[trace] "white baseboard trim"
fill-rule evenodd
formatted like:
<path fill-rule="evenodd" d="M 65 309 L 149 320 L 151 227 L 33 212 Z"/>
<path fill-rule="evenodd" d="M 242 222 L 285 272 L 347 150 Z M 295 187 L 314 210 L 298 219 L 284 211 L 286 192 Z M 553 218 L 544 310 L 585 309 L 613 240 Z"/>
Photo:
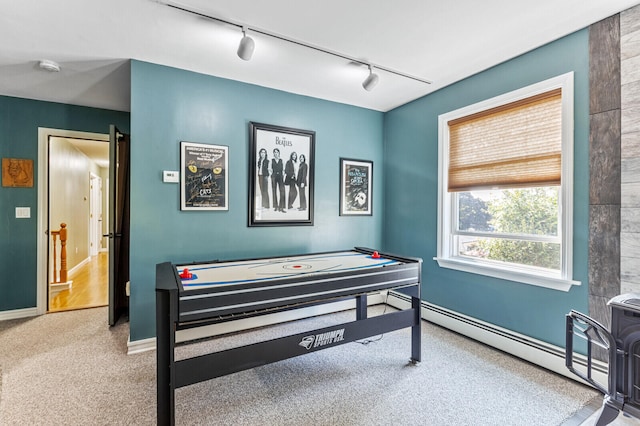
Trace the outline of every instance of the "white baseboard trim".
<path fill-rule="evenodd" d="M 356 305 L 355 300 L 347 300 L 326 304 L 324 304 L 270 314 L 236 320 L 189 329 L 176 331 L 176 342 L 180 343 L 205 338 L 271 325 L 347 310 L 355 309 Z M 128 349 L 127 354 L 131 355 L 156 349 L 156 337 L 132 341 L 130 339 L 127 344 Z M 384 302 L 384 293 L 370 295 L 367 299 L 368 305 L 376 305 Z"/>
<path fill-rule="evenodd" d="M 72 268 L 73 269 L 68 270 L 68 276 L 70 276 L 77 272 L 81 268 L 86 264 L 91 262 L 91 257 L 87 257 L 79 263 Z"/>
<path fill-rule="evenodd" d="M 32 307 L 34 308 L 29 308 L 19 309 L 7 311 L 0 311 L 0 321 L 24 318 L 37 316 L 39 315 L 36 307 Z"/>
<path fill-rule="evenodd" d="M 156 337 L 131 341 L 129 335 L 129 339 L 127 343 L 127 355 L 132 355 L 149 351 L 155 350 L 156 346 Z"/>
<path fill-rule="evenodd" d="M 559 374 L 588 385 L 576 375 L 569 371 L 565 364 L 565 348 L 556 346 L 527 336 L 430 303 L 422 301 L 421 306 L 421 315 L 423 319 L 493 347 Z M 592 377 L 599 383 L 607 385 L 607 367 L 605 363 L 593 359 Z M 406 309 L 410 307 L 410 298 L 399 293 L 390 293 L 387 303 L 391 306 L 401 309 Z M 574 353 L 574 365 L 586 366 L 586 356 Z M 428 341 L 422 343 L 428 345 Z"/>

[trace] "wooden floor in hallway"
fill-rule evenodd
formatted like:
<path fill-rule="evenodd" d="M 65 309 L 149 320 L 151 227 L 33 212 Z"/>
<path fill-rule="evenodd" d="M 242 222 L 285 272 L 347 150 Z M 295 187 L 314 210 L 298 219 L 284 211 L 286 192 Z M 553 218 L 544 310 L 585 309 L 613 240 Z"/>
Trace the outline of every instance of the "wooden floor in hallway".
<path fill-rule="evenodd" d="M 97 255 L 92 257 L 90 261 L 84 265 L 77 271 L 70 275 L 68 279 L 72 280 L 72 285 L 71 289 L 61 291 L 54 295 L 50 296 L 49 312 L 54 312 L 88 308 L 108 305 L 108 252 L 101 252 Z"/>

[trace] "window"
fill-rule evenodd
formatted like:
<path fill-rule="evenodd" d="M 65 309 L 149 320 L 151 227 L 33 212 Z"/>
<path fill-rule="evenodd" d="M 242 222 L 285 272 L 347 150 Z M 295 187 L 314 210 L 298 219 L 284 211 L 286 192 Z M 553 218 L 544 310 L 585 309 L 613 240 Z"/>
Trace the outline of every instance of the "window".
<path fill-rule="evenodd" d="M 567 291 L 573 285 L 580 284 L 571 279 L 572 274 L 573 102 L 573 74 L 569 73 L 534 85 L 441 115 L 439 122 L 438 264 L 444 267 Z"/>

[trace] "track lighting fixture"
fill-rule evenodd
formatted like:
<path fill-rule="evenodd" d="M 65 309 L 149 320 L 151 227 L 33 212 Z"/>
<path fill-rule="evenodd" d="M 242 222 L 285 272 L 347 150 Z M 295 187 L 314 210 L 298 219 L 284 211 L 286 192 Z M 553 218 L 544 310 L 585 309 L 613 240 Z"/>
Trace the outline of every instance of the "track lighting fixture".
<path fill-rule="evenodd" d="M 247 28 L 244 25 L 242 28 L 243 37 L 240 42 L 237 52 L 237 54 L 242 60 L 248 61 L 251 59 L 255 46 L 254 40 L 250 37 L 246 35 Z"/>
<path fill-rule="evenodd" d="M 369 65 L 369 74 L 362 84 L 362 86 L 365 90 L 370 91 L 377 85 L 379 80 L 379 76 L 375 73 L 373 73 L 373 69 L 372 65 Z"/>
<path fill-rule="evenodd" d="M 379 80 L 379 75 L 373 72 L 373 65 L 359 58 L 355 57 L 314 45 L 263 29 L 252 26 L 250 28 L 252 32 L 297 45 L 340 58 L 369 67 L 369 74 L 362 85 L 365 90 L 370 91 L 376 86 Z M 237 54 L 240 58 L 246 61 L 251 59 L 255 46 L 254 40 L 246 34 L 248 27 L 246 24 L 214 16 L 204 12 L 188 8 L 183 5 L 172 0 L 152 0 L 156 2 L 181 11 L 227 24 L 234 27 L 242 28 L 243 36 L 238 47 Z M 378 64 L 374 67 L 382 71 L 426 84 L 431 84 L 431 81 L 382 66 Z"/>

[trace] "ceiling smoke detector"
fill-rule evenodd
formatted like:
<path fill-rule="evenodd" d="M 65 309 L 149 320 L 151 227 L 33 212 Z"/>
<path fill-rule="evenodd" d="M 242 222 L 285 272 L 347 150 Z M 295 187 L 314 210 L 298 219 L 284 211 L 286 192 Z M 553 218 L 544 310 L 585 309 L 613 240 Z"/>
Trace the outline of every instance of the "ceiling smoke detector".
<path fill-rule="evenodd" d="M 38 63 L 40 68 L 49 72 L 59 72 L 60 70 L 60 65 L 57 63 L 53 61 L 49 60 L 42 60 Z"/>

